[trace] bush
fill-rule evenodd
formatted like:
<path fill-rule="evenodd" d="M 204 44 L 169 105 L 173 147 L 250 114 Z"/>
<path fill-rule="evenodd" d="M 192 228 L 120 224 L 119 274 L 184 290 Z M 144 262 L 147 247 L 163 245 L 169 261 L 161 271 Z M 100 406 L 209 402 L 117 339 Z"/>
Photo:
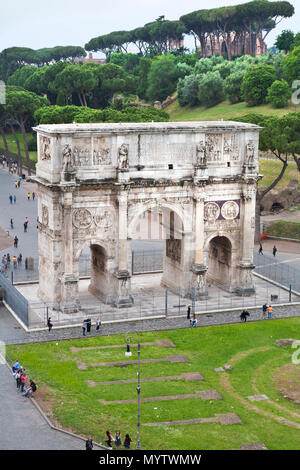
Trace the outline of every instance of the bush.
<path fill-rule="evenodd" d="M 291 91 L 290 87 L 286 81 L 284 80 L 276 80 L 276 81 L 272 83 L 268 90 L 267 97 L 267 101 L 271 103 L 272 107 L 277 108 L 282 108 L 288 105 L 288 102 L 291 97 Z"/>
<path fill-rule="evenodd" d="M 198 97 L 199 103 L 207 107 L 213 106 L 219 103 L 224 100 L 224 83 L 219 72 L 209 72 L 202 76 L 198 80 Z"/>
<path fill-rule="evenodd" d="M 193 106 L 198 104 L 198 79 L 196 75 L 189 75 L 183 79 L 179 79 L 177 87 L 177 93 L 178 101 L 180 106 L 184 106 L 188 105 Z"/>
<path fill-rule="evenodd" d="M 243 98 L 249 106 L 254 106 L 263 104 L 266 102 L 267 92 L 268 89 L 276 79 L 276 74 L 275 69 L 273 66 L 261 64 L 250 68 L 243 78 L 241 89 Z"/>
<path fill-rule="evenodd" d="M 240 70 L 233 73 L 226 78 L 224 82 L 224 92 L 226 96 L 230 101 L 232 104 L 237 103 L 242 101 L 241 92 L 241 87 L 244 75 L 245 75 L 245 71 L 244 70 Z"/>

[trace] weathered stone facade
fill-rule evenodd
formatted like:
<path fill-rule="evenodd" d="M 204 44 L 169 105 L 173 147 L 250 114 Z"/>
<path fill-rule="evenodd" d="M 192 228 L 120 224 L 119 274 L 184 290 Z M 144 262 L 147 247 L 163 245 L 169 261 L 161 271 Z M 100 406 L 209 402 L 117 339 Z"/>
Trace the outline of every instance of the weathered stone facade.
<path fill-rule="evenodd" d="M 39 263 L 40 280 L 39 294 L 42 299 L 58 304 L 64 311 L 73 311 L 79 308 L 78 284 L 80 255 L 86 245 L 90 245 L 92 272 L 90 290 L 103 296 L 108 301 L 120 306 L 130 306 L 134 300 L 131 293 L 131 239 L 135 237 L 135 228 L 141 214 L 156 207 L 161 213 L 166 237 L 162 284 L 172 289 L 180 288 L 187 295 L 205 296 L 207 279 L 239 294 L 250 294 L 255 291 L 252 283 L 255 201 L 258 173 L 258 146 L 259 128 L 255 125 L 222 121 L 213 122 L 41 125 L 34 129 L 38 132 L 38 160 L 35 179 L 39 185 Z"/>

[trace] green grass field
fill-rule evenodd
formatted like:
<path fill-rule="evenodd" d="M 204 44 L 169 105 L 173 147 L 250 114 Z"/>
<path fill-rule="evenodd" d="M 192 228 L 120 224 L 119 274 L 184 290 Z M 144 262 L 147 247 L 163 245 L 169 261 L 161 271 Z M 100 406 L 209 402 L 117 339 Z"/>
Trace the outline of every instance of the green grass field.
<path fill-rule="evenodd" d="M 265 176 L 259 181 L 258 186 L 269 186 L 277 176 L 280 172 L 282 167 L 282 163 L 278 160 L 264 159 L 259 159 L 259 173 Z M 283 177 L 276 186 L 275 190 L 281 190 L 285 188 L 293 178 L 300 182 L 300 173 L 295 162 L 291 160 L 288 165 Z"/>
<path fill-rule="evenodd" d="M 191 329 L 141 333 L 141 343 L 150 342 L 160 339 L 169 339 L 175 344 L 175 348 L 141 345 L 141 359 L 164 358 L 170 355 L 185 355 L 189 363 L 149 363 L 141 365 L 141 378 L 165 377 L 190 372 L 200 372 L 206 380 L 186 382 L 182 380 L 141 383 L 141 398 L 189 394 L 205 390 L 215 390 L 220 393 L 223 399 L 206 401 L 201 398 L 191 398 L 141 403 L 141 423 L 153 423 L 165 421 L 213 417 L 217 414 L 236 413 L 242 421 L 243 425 L 223 425 L 216 423 L 189 424 L 148 427 L 141 426 L 141 444 L 143 449 L 239 449 L 243 444 L 263 443 L 270 449 L 300 449 L 300 406 L 282 397 L 275 385 L 274 378 L 282 366 L 291 363 L 291 355 L 295 350 L 290 347 L 280 348 L 274 345 L 275 340 L 281 338 L 299 338 L 300 318 L 277 320 Z M 128 360 L 124 354 L 126 349 L 123 335 L 116 335 L 67 341 L 11 346 L 6 347 L 11 362 L 17 358 L 38 385 L 38 393 L 46 402 L 51 416 L 65 428 L 86 436 L 91 434 L 95 441 L 104 443 L 106 429 L 114 433 L 119 429 L 123 438 L 128 431 L 133 439 L 133 449 L 136 445 L 137 404 L 102 404 L 99 399 L 108 401 L 136 399 L 136 383 L 88 387 L 87 381 L 114 381 L 124 379 L 137 379 L 137 364 L 126 367 L 94 367 L 79 371 L 77 363 L 93 363 Z M 102 346 L 124 344 L 123 348 L 71 352 L 70 347 Z M 250 402 L 247 396 L 266 393 L 270 400 Z M 216 373 L 213 369 L 228 363 L 232 363 L 232 372 Z M 280 416 L 289 419 L 296 427 L 280 422 Z M 137 359 L 137 348 L 133 347 L 131 360 Z M 300 389 L 299 373 L 297 382 Z"/>
<path fill-rule="evenodd" d="M 6 134 L 6 137 L 8 145 L 10 151 L 16 154 L 17 154 L 17 145 L 14 138 L 12 134 Z M 18 138 L 20 145 L 21 154 L 22 154 L 24 158 L 23 159 L 25 165 L 25 159 L 25 154 L 23 137 L 21 133 L 17 133 Z M 33 163 L 37 163 L 37 152 L 35 151 L 30 151 L 29 154 L 30 154 L 30 158 Z M 31 137 L 31 134 L 27 134 L 28 141 Z M 1 145 L 3 148 L 3 144 L 1 140 Z"/>
<path fill-rule="evenodd" d="M 244 102 L 232 104 L 227 100 L 211 108 L 207 108 L 200 106 L 191 107 L 189 106 L 181 107 L 176 99 L 171 105 L 164 109 L 170 116 L 170 121 L 189 121 L 198 120 L 205 121 L 224 120 L 224 121 L 243 116 L 250 113 L 255 113 L 280 116 L 290 112 L 300 111 L 300 105 L 290 105 L 286 108 L 278 109 L 272 108 L 269 104 L 260 106 L 250 107 Z"/>

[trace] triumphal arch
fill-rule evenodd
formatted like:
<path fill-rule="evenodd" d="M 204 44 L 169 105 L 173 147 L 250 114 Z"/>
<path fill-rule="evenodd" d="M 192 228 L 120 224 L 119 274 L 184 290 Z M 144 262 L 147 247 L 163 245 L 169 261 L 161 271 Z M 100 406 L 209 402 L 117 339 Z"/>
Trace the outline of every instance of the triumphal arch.
<path fill-rule="evenodd" d="M 35 128 L 38 135 L 38 160 L 35 179 L 39 186 L 38 210 L 39 218 L 39 296 L 66 312 L 72 312 L 80 308 L 78 291 L 79 273 L 79 259 L 83 249 L 88 245 L 91 250 L 91 272 L 90 291 L 104 297 L 118 307 L 134 304 L 134 297 L 131 290 L 131 241 L 136 235 L 136 228 L 140 215 L 154 209 L 158 211 L 165 241 L 162 285 L 172 289 L 180 289 L 184 295 L 198 298 L 207 294 L 207 283 L 213 282 L 226 289 L 239 295 L 250 295 L 255 292 L 252 278 L 256 191 L 258 178 L 258 149 L 259 127 L 251 124 L 218 121 L 213 122 L 124 123 L 41 125 Z"/>

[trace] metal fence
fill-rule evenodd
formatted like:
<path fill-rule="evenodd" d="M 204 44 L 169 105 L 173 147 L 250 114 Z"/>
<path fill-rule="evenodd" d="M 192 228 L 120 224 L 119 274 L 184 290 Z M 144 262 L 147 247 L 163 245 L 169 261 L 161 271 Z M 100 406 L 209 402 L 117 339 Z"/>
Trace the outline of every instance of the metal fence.
<path fill-rule="evenodd" d="M 280 284 L 285 287 L 299 293 L 300 295 L 300 270 L 291 265 L 289 262 L 281 261 L 275 257 L 271 255 L 265 254 L 261 255 L 256 252 L 254 255 L 255 272 L 275 282 Z"/>
<path fill-rule="evenodd" d="M 132 274 L 146 273 L 162 272 L 163 270 L 163 250 L 149 250 L 147 251 L 132 251 Z"/>
<path fill-rule="evenodd" d="M 29 305 L 27 299 L 13 286 L 8 278 L 1 273 L 0 274 L 0 287 L 4 289 L 3 296 L 4 300 L 19 317 L 26 326 L 29 326 Z"/>

